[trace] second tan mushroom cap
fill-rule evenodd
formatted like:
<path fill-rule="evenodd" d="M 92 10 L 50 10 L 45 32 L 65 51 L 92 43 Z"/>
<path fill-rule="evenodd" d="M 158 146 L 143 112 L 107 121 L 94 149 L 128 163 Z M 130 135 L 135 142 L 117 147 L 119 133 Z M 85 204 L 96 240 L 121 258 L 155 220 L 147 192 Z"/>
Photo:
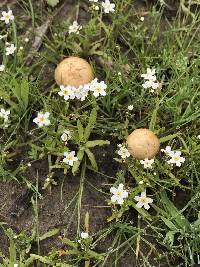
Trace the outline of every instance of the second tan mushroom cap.
<path fill-rule="evenodd" d="M 128 149 L 131 154 L 137 159 L 139 159 L 141 160 L 146 158 L 151 159 L 158 153 L 160 146 L 160 142 L 158 138 L 153 132 L 148 129 L 143 128 L 141 129 L 137 129 L 135 130 L 128 136 L 127 141 Z"/>
<path fill-rule="evenodd" d="M 55 70 L 55 79 L 57 84 L 66 86 L 69 85 L 73 86 L 77 88 L 86 84 L 90 83 L 94 78 L 93 71 L 91 65 L 85 60 L 81 58 L 77 57 L 69 57 L 60 62 Z"/>

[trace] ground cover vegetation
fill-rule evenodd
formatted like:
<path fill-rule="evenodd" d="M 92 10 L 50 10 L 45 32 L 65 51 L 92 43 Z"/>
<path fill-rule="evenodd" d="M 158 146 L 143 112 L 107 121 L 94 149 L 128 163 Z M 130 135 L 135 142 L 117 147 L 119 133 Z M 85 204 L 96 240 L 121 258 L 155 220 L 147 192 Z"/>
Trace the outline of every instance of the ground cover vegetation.
<path fill-rule="evenodd" d="M 0 2 L 0 126 L 1 130 L 0 171 L 0 226 L 1 230 L 0 251 L 0 266 L 18 267 L 33 266 L 87 267 L 103 266 L 127 267 L 140 266 L 156 267 L 179 266 L 198 266 L 200 262 L 200 159 L 200 93 L 199 84 L 200 62 L 200 19 L 199 12 L 200 4 L 198 0 L 178 1 L 91 0 L 77 1 L 50 0 L 32 1 L 17 0 Z M 63 76 L 57 73 L 54 79 L 55 69 L 62 60 L 69 57 L 73 62 L 78 60 L 79 64 L 87 64 L 81 58 L 89 63 L 89 74 L 83 77 L 89 82 L 76 86 L 78 77 L 73 78 L 74 84 L 63 80 Z M 155 147 L 150 151 L 144 146 L 144 138 L 154 140 Z M 129 136 L 135 129 L 141 129 L 133 135 Z"/>

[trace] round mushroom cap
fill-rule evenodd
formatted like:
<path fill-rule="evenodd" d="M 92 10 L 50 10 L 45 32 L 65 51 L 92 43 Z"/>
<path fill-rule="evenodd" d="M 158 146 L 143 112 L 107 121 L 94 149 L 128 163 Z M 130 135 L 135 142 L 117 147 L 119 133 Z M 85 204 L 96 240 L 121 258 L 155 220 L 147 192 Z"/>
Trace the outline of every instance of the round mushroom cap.
<path fill-rule="evenodd" d="M 73 86 L 77 88 L 86 84 L 90 83 L 94 78 L 93 71 L 91 65 L 85 60 L 81 58 L 77 57 L 68 57 L 62 61 L 58 64 L 56 69 L 55 70 L 55 79 L 57 84 L 66 86 L 69 85 Z"/>
<path fill-rule="evenodd" d="M 160 142 L 158 138 L 153 132 L 148 129 L 142 128 L 144 129 L 137 129 L 132 132 L 128 137 L 127 139 L 128 149 L 132 156 L 133 156 L 137 159 L 139 159 L 141 160 L 146 158 L 151 159 L 158 153 L 160 146 Z"/>

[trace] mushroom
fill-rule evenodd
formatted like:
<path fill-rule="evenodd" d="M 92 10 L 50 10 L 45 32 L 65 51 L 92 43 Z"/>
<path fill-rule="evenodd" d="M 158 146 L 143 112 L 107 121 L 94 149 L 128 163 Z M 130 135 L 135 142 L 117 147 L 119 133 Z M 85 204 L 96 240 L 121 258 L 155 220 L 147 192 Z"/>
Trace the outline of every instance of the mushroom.
<path fill-rule="evenodd" d="M 55 79 L 58 85 L 63 85 L 65 86 L 70 85 L 76 87 L 74 88 L 79 88 L 79 86 L 82 86 L 91 82 L 94 78 L 93 71 L 91 65 L 85 60 L 81 58 L 77 57 L 69 57 L 60 62 L 55 70 Z"/>
<path fill-rule="evenodd" d="M 158 138 L 151 130 L 143 128 L 139 129 L 137 129 L 132 132 L 128 137 L 127 139 L 128 149 L 131 154 L 137 159 L 141 159 L 140 160 L 147 158 L 150 159 L 154 157 L 158 152 L 160 147 L 160 142 Z"/>

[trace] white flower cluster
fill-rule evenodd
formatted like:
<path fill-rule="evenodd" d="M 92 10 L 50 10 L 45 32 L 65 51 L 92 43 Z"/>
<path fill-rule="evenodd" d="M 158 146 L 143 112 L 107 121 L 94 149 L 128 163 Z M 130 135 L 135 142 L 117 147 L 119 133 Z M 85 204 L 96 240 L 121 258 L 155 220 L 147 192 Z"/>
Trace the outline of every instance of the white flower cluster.
<path fill-rule="evenodd" d="M 132 111 L 134 107 L 133 105 L 129 105 L 128 108 L 129 111 Z"/>
<path fill-rule="evenodd" d="M 136 205 L 137 208 L 141 208 L 144 207 L 147 211 L 150 207 L 150 205 L 149 204 L 153 202 L 153 199 L 146 196 L 146 192 L 145 191 L 141 193 L 141 196 L 135 196 L 134 200 L 138 202 Z"/>
<path fill-rule="evenodd" d="M 42 113 L 44 112 L 39 112 L 37 116 L 33 121 L 35 123 L 41 128 L 41 127 L 46 126 L 50 124 L 50 120 L 49 119 L 50 113 L 48 112 Z"/>
<path fill-rule="evenodd" d="M 104 12 L 108 14 L 108 13 L 112 12 L 111 13 L 115 12 L 115 4 L 110 2 L 110 0 L 104 0 L 106 1 L 102 2 L 102 6 L 104 10 Z"/>
<path fill-rule="evenodd" d="M 78 161 L 78 159 L 75 155 L 75 151 L 70 151 L 72 152 L 68 151 L 66 152 L 64 152 L 64 157 L 63 162 L 71 166 L 73 166 L 74 162 Z"/>
<path fill-rule="evenodd" d="M 3 72 L 5 69 L 5 65 L 1 64 L 3 65 L 0 65 L 0 72 Z"/>
<path fill-rule="evenodd" d="M 89 91 L 93 92 L 93 95 L 96 97 L 100 96 L 104 96 L 106 95 L 106 91 L 107 86 L 104 81 L 98 82 L 98 79 L 96 78 L 89 84 L 87 84 L 78 88 L 76 88 L 72 86 L 65 86 L 61 85 L 60 87 L 60 91 L 58 93 L 59 95 L 64 97 L 64 100 L 74 99 L 76 98 L 82 101 L 86 100 L 85 99 L 88 95 Z"/>
<path fill-rule="evenodd" d="M 111 13 L 115 12 L 115 4 L 110 2 L 110 0 L 105 0 L 105 1 L 101 3 L 102 9 L 103 7 L 104 13 L 106 13 L 107 14 L 111 12 Z M 88 1 L 92 3 L 92 9 L 93 9 L 97 11 L 100 9 L 98 5 L 99 1 L 97 0 L 90 0 Z"/>
<path fill-rule="evenodd" d="M 8 43 L 5 45 L 7 45 L 5 49 L 6 52 L 5 53 L 6 55 L 10 55 L 14 54 L 15 50 L 17 49 L 15 45 L 14 44 L 10 44 Z"/>
<path fill-rule="evenodd" d="M 125 200 L 128 196 L 128 192 L 125 190 L 124 189 L 124 185 L 122 184 L 118 184 L 120 185 L 116 188 L 117 187 L 112 187 L 111 186 L 110 191 L 113 195 L 111 198 L 111 202 L 114 203 L 118 203 L 116 204 L 122 205 L 124 202 L 124 198 Z"/>
<path fill-rule="evenodd" d="M 9 11 L 2 11 L 2 17 L 1 15 L 0 20 L 4 22 L 7 25 L 14 20 L 14 16 L 12 10 L 7 10 Z M 14 54 L 15 50 L 16 50 L 16 46 L 13 44 L 6 43 L 5 52 L 6 55 L 10 55 Z M 2 64 L 0 66 L 0 72 L 3 72 L 5 70 L 5 66 L 6 65 Z M 8 33 L 4 34 L 6 35 L 0 35 L 0 40 L 6 38 L 8 35 Z"/>
<path fill-rule="evenodd" d="M 67 141 L 71 139 L 72 135 L 71 136 L 71 131 L 67 130 L 64 130 L 63 134 L 61 136 L 61 140 L 66 143 L 67 143 Z"/>
<path fill-rule="evenodd" d="M 151 87 L 150 92 L 154 93 L 157 88 L 158 90 L 159 84 L 157 81 L 157 79 L 155 73 L 155 69 L 153 69 L 147 68 L 147 73 L 141 75 L 142 78 L 144 78 L 144 83 L 142 84 L 143 88 L 147 89 Z"/>
<path fill-rule="evenodd" d="M 1 16 L 0 20 L 5 22 L 5 24 L 9 24 L 11 20 L 12 22 L 14 20 L 14 16 L 12 12 L 12 10 L 7 11 L 9 12 L 3 11 L 2 12 L 2 18 Z"/>
<path fill-rule="evenodd" d="M 70 25 L 68 30 L 69 34 L 73 33 L 78 34 L 79 34 L 79 33 L 82 28 L 82 26 L 77 23 L 79 22 L 75 21 L 71 24 L 73 25 Z"/>
<path fill-rule="evenodd" d="M 6 110 L 3 108 L 1 108 L 0 111 L 0 119 L 1 117 L 4 121 L 4 123 L 7 123 L 9 119 L 10 111 L 11 110 Z"/>
<path fill-rule="evenodd" d="M 112 193 L 111 200 L 112 203 L 122 205 L 124 202 L 127 197 L 128 199 L 128 192 L 124 189 L 124 185 L 120 183 L 118 187 L 111 187 L 110 189 L 110 193 Z M 146 196 L 146 191 L 142 192 L 140 196 L 135 196 L 134 200 L 137 201 L 136 207 L 138 208 L 142 208 L 143 206 L 147 211 L 150 207 L 149 203 L 153 203 L 153 199 Z"/>
<path fill-rule="evenodd" d="M 154 159 L 150 159 L 146 158 L 144 160 L 140 160 L 140 163 L 145 166 L 143 167 L 146 169 L 152 169 L 152 164 L 154 163 Z"/>
<path fill-rule="evenodd" d="M 181 156 L 181 151 L 175 150 L 177 151 L 173 151 L 170 146 L 166 146 L 166 148 L 165 149 L 161 149 L 161 151 L 165 153 L 169 158 L 167 162 L 169 164 L 173 164 L 171 165 L 175 164 L 178 167 L 180 167 L 182 163 L 186 162 L 185 161 L 185 158 Z"/>
<path fill-rule="evenodd" d="M 128 158 L 130 155 L 130 154 L 127 148 L 121 144 L 118 144 L 119 150 L 117 152 L 119 156 L 121 156 L 122 159 Z"/>
<path fill-rule="evenodd" d="M 106 14 L 115 12 L 115 4 L 110 2 L 110 0 L 105 0 L 105 1 L 101 3 L 101 5 L 103 9 Z M 74 33 L 75 34 L 79 34 L 81 29 L 82 29 L 82 26 L 78 24 L 78 22 L 77 21 L 73 21 L 72 25 L 70 25 L 68 29 L 68 33 L 70 34 Z M 92 9 L 96 10 L 97 11 L 99 10 L 98 1 L 99 0 L 90 0 L 88 1 L 92 3 Z"/>
<path fill-rule="evenodd" d="M 86 232 L 81 232 L 81 238 L 84 239 L 85 239 L 89 238 L 89 234 Z"/>

